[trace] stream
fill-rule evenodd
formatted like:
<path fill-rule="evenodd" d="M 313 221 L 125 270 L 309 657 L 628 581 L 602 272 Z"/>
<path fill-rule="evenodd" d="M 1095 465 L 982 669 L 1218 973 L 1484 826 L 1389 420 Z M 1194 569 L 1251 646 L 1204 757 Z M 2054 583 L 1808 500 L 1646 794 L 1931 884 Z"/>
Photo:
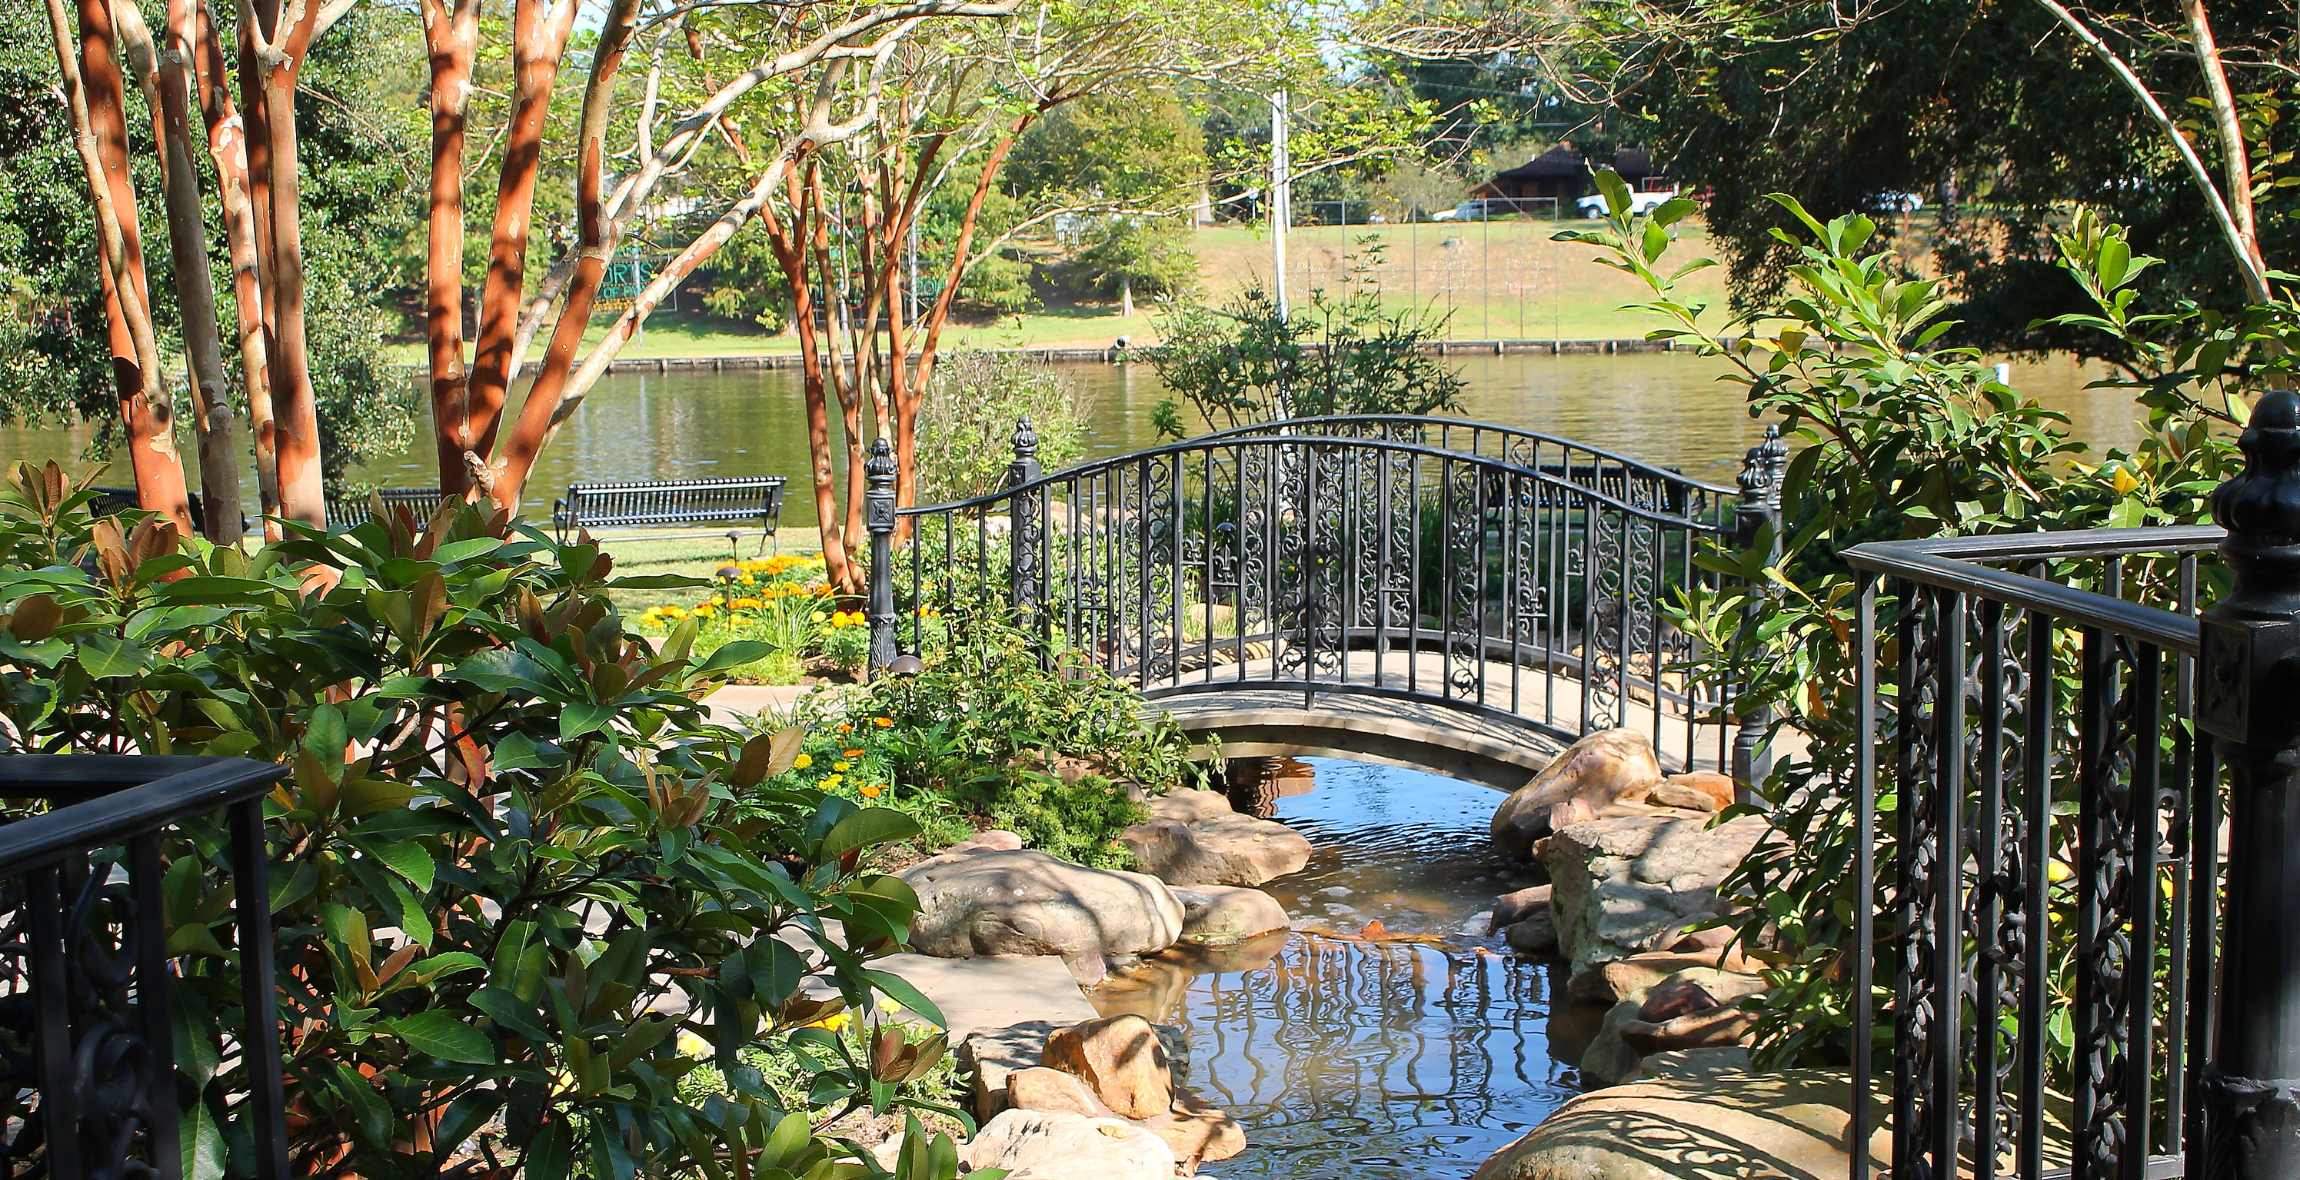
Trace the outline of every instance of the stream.
<path fill-rule="evenodd" d="M 1563 967 L 1520 959 L 1485 930 L 1493 898 L 1538 881 L 1491 850 L 1486 825 L 1502 795 L 1490 789 L 1421 772 L 1334 759 L 1289 760 L 1271 816 L 1308 836 L 1315 851 L 1305 870 L 1264 886 L 1287 908 L 1295 928 L 1245 946 L 1150 962 L 1101 988 L 1094 1000 L 1105 1013 L 1132 1012 L 1186 1027 L 1192 1047 L 1189 1086 L 1245 1123 L 1251 1147 L 1236 1158 L 1207 1165 L 1204 1175 L 1312 1180 L 1462 1178 L 1581 1089 L 1573 1066 L 1604 1011 L 1565 1003 Z"/>

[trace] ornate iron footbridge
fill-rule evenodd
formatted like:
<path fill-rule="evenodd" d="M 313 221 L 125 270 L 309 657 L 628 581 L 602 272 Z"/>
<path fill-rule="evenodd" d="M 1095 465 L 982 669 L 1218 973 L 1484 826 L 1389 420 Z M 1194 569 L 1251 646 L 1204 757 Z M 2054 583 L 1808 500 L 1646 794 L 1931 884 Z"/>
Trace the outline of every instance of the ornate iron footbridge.
<path fill-rule="evenodd" d="M 871 460 L 873 666 L 884 668 L 971 612 L 989 607 L 1019 620 L 1051 659 L 1094 664 L 1127 681 L 1193 733 L 1221 734 L 1228 755 L 1330 752 L 1433 769 L 1514 789 L 1567 742 L 1594 730 L 1627 725 L 1646 733 L 1671 768 L 1732 768 L 1749 757 L 1760 721 L 1735 717 L 1713 678 L 1693 675 L 1704 653 L 1667 616 L 1683 591 L 1719 579 L 1695 560 L 1706 544 L 1750 544 L 1774 512 L 1785 449 L 1775 437 L 1748 453 L 1740 488 L 1721 487 L 1568 440 L 1493 425 L 1422 417 L 1355 416 L 1302 419 L 1223 432 L 1045 473 L 1027 420 L 1018 424 L 1009 476 L 1002 490 L 958 503 L 896 507 L 891 456 L 877 448 Z"/>

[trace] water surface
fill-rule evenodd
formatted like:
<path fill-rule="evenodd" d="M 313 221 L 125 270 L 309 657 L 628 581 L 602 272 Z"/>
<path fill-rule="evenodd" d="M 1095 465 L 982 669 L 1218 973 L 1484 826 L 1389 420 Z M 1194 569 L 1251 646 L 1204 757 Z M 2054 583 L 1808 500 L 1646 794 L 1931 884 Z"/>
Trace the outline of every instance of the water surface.
<path fill-rule="evenodd" d="M 1575 1061 L 1589 1033 L 1589 1013 L 1560 1007 L 1565 976 L 1554 968 L 1517 958 L 1483 930 L 1493 897 L 1531 882 L 1501 861 L 1487 843 L 1487 822 L 1502 796 L 1491 789 L 1413 771 L 1323 758 L 1309 760 L 1316 789 L 1278 799 L 1274 817 L 1308 835 L 1316 852 L 1306 870 L 1266 885 L 1295 919 L 1295 931 L 1185 965 L 1156 964 L 1105 990 L 1099 1001 L 1108 1011 L 1134 1011 L 1186 1026 L 1193 1052 L 1190 1086 L 1244 1122 L 1251 1147 L 1235 1159 L 1205 1165 L 1213 1175 L 1297 1180 L 1403 1180 L 1469 1176 L 1482 1161 L 1580 1091 Z M 1371 921 L 1414 941 L 1361 938 Z"/>

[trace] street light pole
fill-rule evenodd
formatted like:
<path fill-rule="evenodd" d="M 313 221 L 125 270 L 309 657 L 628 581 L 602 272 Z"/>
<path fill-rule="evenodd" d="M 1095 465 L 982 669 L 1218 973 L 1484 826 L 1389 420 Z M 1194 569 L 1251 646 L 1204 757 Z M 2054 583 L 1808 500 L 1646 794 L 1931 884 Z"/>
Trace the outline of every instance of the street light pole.
<path fill-rule="evenodd" d="M 1282 89 L 1273 93 L 1270 99 L 1272 110 L 1272 144 L 1270 221 L 1272 232 L 1275 273 L 1274 286 L 1276 312 L 1281 322 L 1288 318 L 1286 238 L 1291 219 L 1291 168 L 1288 138 L 1290 114 L 1288 93 Z"/>

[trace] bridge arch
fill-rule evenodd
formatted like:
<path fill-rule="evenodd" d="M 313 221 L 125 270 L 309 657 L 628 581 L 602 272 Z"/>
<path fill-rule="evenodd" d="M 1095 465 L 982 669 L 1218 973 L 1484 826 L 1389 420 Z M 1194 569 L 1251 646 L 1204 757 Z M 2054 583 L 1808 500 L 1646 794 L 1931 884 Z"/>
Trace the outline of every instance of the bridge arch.
<path fill-rule="evenodd" d="M 1012 614 L 1051 657 L 1089 661 L 1128 681 L 1190 733 L 1221 737 L 1225 753 L 1327 753 L 1421 768 L 1513 790 L 1578 735 L 1619 725 L 1647 732 L 1668 768 L 1730 767 L 1736 738 L 1728 704 L 1697 675 L 1702 653 L 1668 621 L 1666 605 L 1683 589 L 1720 583 L 1693 559 L 1704 544 L 1738 542 L 1768 505 L 1763 478 L 1732 490 L 1561 438 L 1481 423 L 1393 415 L 1301 419 L 1201 437 L 1044 473 L 1028 422 L 1019 423 L 1007 487 L 970 501 L 902 508 L 893 504 L 893 463 L 875 454 L 871 472 L 873 666 L 883 666 L 927 639 L 928 618 L 962 619 L 985 607 Z M 1753 450 L 1749 466 L 1764 476 L 1768 457 Z"/>

